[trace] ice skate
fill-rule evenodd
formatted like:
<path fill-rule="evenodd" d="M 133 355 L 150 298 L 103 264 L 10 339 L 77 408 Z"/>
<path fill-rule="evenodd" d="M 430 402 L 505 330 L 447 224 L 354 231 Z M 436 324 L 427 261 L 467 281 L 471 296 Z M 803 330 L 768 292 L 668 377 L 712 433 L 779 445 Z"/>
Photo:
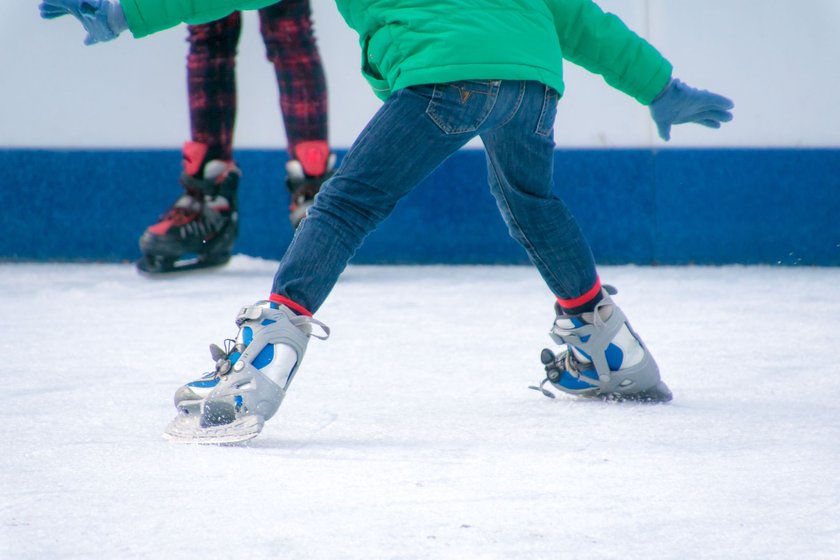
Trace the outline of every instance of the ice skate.
<path fill-rule="evenodd" d="M 660 378 L 658 366 L 639 336 L 633 331 L 623 313 L 605 289 L 604 297 L 596 306 L 594 311 L 572 316 L 564 314 L 558 307 L 556 319 L 550 334 L 551 338 L 563 347 L 557 354 L 546 348 L 541 352 L 541 360 L 546 370 L 546 377 L 539 387 L 532 387 L 553 398 L 554 394 L 544 388 L 546 383 L 563 392 L 584 397 L 595 397 L 607 400 L 650 402 L 669 402 L 672 398 L 672 393 Z"/>
<path fill-rule="evenodd" d="M 326 142 L 317 141 L 299 143 L 295 148 L 296 159 L 289 160 L 286 165 L 286 185 L 290 193 L 289 215 L 292 228 L 296 229 L 305 216 L 309 208 L 314 204 L 314 200 L 323 183 L 333 175 L 336 158 L 335 154 L 329 152 Z"/>
<path fill-rule="evenodd" d="M 302 361 L 310 336 L 325 340 L 329 335 L 329 328 L 311 317 L 299 316 L 287 308 L 266 302 L 259 302 L 239 310 L 236 320 L 239 331 L 235 339 L 227 340 L 224 349 L 212 344 L 211 353 L 216 368 L 198 380 L 188 383 L 177 390 L 174 399 L 178 414 L 164 431 L 164 438 L 177 443 L 217 444 L 242 442 L 257 437 L 266 422 L 276 413 Z M 312 334 L 313 324 L 324 332 L 318 335 Z"/>
<path fill-rule="evenodd" d="M 220 266 L 229 261 L 238 232 L 238 217 L 236 205 L 236 193 L 241 172 L 232 161 L 213 160 L 205 161 L 207 146 L 189 141 L 184 147 L 184 172 L 180 179 L 185 192 L 157 222 L 145 230 L 139 242 L 143 256 L 136 264 L 138 271 L 147 274 L 160 274 Z"/>

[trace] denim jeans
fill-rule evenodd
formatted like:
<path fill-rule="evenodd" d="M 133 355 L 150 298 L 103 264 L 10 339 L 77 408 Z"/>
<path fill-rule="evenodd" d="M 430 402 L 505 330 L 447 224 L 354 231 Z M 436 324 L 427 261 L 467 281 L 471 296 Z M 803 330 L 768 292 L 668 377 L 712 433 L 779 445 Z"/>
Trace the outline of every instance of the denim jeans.
<path fill-rule="evenodd" d="M 301 223 L 277 270 L 272 293 L 289 299 L 314 313 L 322 304 L 366 235 L 393 211 L 395 204 L 451 155 L 478 134 L 486 147 L 490 188 L 512 237 L 521 244 L 552 292 L 561 299 L 575 299 L 592 290 L 598 280 L 590 248 L 565 204 L 553 194 L 553 130 L 558 92 L 538 82 L 483 80 L 416 86 L 397 91 L 381 107 L 347 153 L 335 175 L 323 185 L 309 214 Z"/>

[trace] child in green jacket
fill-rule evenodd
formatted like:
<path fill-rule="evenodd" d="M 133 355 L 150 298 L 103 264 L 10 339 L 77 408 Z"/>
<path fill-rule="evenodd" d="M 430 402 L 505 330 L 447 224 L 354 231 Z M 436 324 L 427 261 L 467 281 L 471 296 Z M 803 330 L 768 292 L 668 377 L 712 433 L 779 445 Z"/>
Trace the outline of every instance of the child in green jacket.
<path fill-rule="evenodd" d="M 165 430 L 165 437 L 177 442 L 212 443 L 243 441 L 256 436 L 276 412 L 302 360 L 310 337 L 327 338 L 330 330 L 313 318 L 365 236 L 390 214 L 397 202 L 454 152 L 478 135 L 486 147 L 490 188 L 512 237 L 520 243 L 556 298 L 551 338 L 560 346 L 557 353 L 547 349 L 540 355 L 546 371 L 545 384 L 576 396 L 664 403 L 673 398 L 652 356 L 612 298 L 616 290 L 601 284 L 588 243 L 564 203 L 553 192 L 553 129 L 557 101 L 563 94 L 562 62 L 564 58 L 600 75 L 611 85 L 649 106 L 662 138 L 668 140 L 672 124 L 695 123 L 714 128 L 731 119 L 732 102 L 719 95 L 689 87 L 671 76 L 672 66 L 652 46 L 590 0 L 445 0 L 418 2 L 371 0 L 337 0 L 337 6 L 348 25 L 358 32 L 363 57 L 362 71 L 384 104 L 351 147 L 333 178 L 327 181 L 280 262 L 268 300 L 242 308 L 236 318 L 239 334 L 226 348 L 212 347 L 215 370 L 177 390 L 175 398 L 178 415 Z M 111 39 L 127 28 L 138 37 L 187 21 L 218 18 L 233 10 L 260 7 L 264 2 L 239 0 L 92 0 L 42 0 L 43 17 L 73 14 L 86 26 L 89 44 Z"/>

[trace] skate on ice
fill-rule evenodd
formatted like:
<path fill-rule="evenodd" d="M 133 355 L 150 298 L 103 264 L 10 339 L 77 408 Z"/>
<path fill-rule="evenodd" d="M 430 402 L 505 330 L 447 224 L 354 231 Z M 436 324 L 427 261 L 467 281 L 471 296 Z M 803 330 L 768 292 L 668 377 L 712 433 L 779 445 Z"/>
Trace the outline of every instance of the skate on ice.
<path fill-rule="evenodd" d="M 139 243 L 143 256 L 136 264 L 138 271 L 150 275 L 206 268 L 224 265 L 229 261 L 238 232 L 237 191 L 240 173 L 234 162 L 213 159 L 206 162 L 207 145 L 188 141 L 183 150 L 184 170 L 180 180 L 185 191 L 158 221 L 147 228 L 140 238 Z"/>
<path fill-rule="evenodd" d="M 540 359 L 545 368 L 546 376 L 539 386 L 530 387 L 553 399 L 555 395 L 543 387 L 548 384 L 563 392 L 584 397 L 594 397 L 606 400 L 646 402 L 669 402 L 672 398 L 672 393 L 661 379 L 658 366 L 640 337 L 633 331 L 624 314 L 611 298 L 616 292 L 614 288 L 605 286 L 602 298 L 593 311 L 576 315 L 567 315 L 556 305 L 556 318 L 549 336 L 562 347 L 558 353 L 547 348 L 542 350 Z"/>
<path fill-rule="evenodd" d="M 241 309 L 235 319 L 239 330 L 235 339 L 227 339 L 224 349 L 212 344 L 211 354 L 215 364 L 214 370 L 178 389 L 173 397 L 178 414 L 164 430 L 164 438 L 177 443 L 213 444 L 242 442 L 256 437 L 261 431 L 265 422 L 275 415 L 303 359 L 310 336 L 326 340 L 329 336 L 329 327 L 311 317 L 298 315 L 285 306 L 263 301 Z M 313 326 L 322 330 L 321 334 L 313 334 Z"/>
<path fill-rule="evenodd" d="M 320 190 L 323 183 L 333 175 L 336 159 L 335 154 L 329 152 L 328 144 L 323 141 L 310 141 L 297 144 L 294 149 L 296 158 L 289 160 L 286 165 L 286 186 L 290 194 L 289 217 L 293 229 L 297 228 L 314 202 L 315 197 Z"/>

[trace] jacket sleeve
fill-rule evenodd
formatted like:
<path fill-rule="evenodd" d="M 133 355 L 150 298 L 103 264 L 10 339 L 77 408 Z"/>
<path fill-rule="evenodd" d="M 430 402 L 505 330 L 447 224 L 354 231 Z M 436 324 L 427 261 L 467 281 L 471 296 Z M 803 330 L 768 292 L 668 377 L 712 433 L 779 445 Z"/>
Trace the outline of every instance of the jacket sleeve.
<path fill-rule="evenodd" d="M 237 10 L 258 9 L 276 3 L 278 0 L 120 0 L 130 30 L 134 37 L 139 38 L 176 26 L 182 23 L 205 23 L 222 18 Z"/>
<path fill-rule="evenodd" d="M 667 85 L 671 78 L 672 66 L 654 47 L 631 30 L 615 15 L 603 12 L 600 7 L 590 0 L 545 0 L 553 14 L 555 26 L 564 58 L 594 73 L 601 75 L 609 85 L 633 97 L 647 106 Z"/>

